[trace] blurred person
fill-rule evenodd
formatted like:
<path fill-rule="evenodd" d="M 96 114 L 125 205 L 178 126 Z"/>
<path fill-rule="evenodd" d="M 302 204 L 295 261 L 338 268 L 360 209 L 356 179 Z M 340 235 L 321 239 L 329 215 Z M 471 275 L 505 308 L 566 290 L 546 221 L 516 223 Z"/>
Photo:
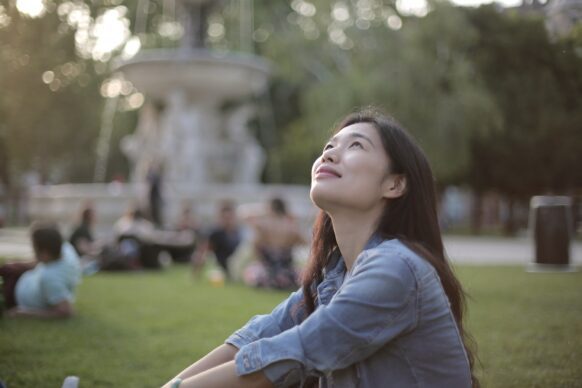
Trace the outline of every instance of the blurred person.
<path fill-rule="evenodd" d="M 94 237 L 93 229 L 95 221 L 95 210 L 92 203 L 88 202 L 81 208 L 80 222 L 75 227 L 69 239 L 69 241 L 77 253 L 80 259 L 84 274 L 89 275 L 98 271 L 100 266 L 100 258 L 103 243 L 96 240 Z"/>
<path fill-rule="evenodd" d="M 113 246 L 104 252 L 102 259 L 102 268 L 106 270 L 136 270 L 142 268 L 143 266 L 156 268 L 159 267 L 158 258 L 159 250 L 155 249 L 154 243 L 155 239 L 156 231 L 155 225 L 145 217 L 143 213 L 138 207 L 131 206 L 113 225 L 113 233 L 114 239 Z"/>
<path fill-rule="evenodd" d="M 113 224 L 113 233 L 115 238 L 118 239 L 127 236 L 133 236 L 145 242 L 152 241 L 155 237 L 156 226 L 149 220 L 145 216 L 143 211 L 137 207 L 132 206 Z"/>
<path fill-rule="evenodd" d="M 197 238 L 201 232 L 201 228 L 195 215 L 192 206 L 188 204 L 184 204 L 180 214 L 175 225 L 176 230 L 181 231 L 191 231 Z"/>
<path fill-rule="evenodd" d="M 174 262 L 186 263 L 190 261 L 194 252 L 195 252 L 197 244 L 200 239 L 200 235 L 201 233 L 199 225 L 195 216 L 191 205 L 187 204 L 183 204 L 181 212 L 175 225 L 175 230 L 182 233 L 190 234 L 192 237 L 192 244 L 187 246 L 175 247 L 169 247 L 168 250 Z"/>
<path fill-rule="evenodd" d="M 254 229 L 254 246 L 264 271 L 258 272 L 254 282 L 256 286 L 283 289 L 293 288 L 297 287 L 297 276 L 293 263 L 293 248 L 305 242 L 301 234 L 297 223 L 294 217 L 288 213 L 286 203 L 280 198 L 273 198 L 265 211 L 249 213 L 243 219 Z"/>
<path fill-rule="evenodd" d="M 78 257 L 73 247 L 67 242 L 63 242 L 63 238 L 55 225 L 43 223 L 32 223 L 31 228 L 31 239 L 36 262 L 24 262 L 10 263 L 0 267 L 0 274 L 3 278 L 3 291 L 5 303 L 8 309 L 7 316 L 12 317 L 65 318 L 73 315 L 73 306 L 75 298 L 75 291 L 81 276 L 81 269 Z"/>
<path fill-rule="evenodd" d="M 162 197 L 162 176 L 163 172 L 161 163 L 156 162 L 151 165 L 147 173 L 148 193 L 149 214 L 153 223 L 158 227 L 163 226 L 162 213 L 163 200 Z"/>
<path fill-rule="evenodd" d="M 204 264 L 208 253 L 211 252 L 215 255 L 217 261 L 227 277 L 230 277 L 229 264 L 229 260 L 238 247 L 242 240 L 242 229 L 238 220 L 235 207 L 233 203 L 229 201 L 223 201 L 219 207 L 217 225 L 213 226 L 202 240 L 193 258 L 194 271 L 198 271 Z"/>
<path fill-rule="evenodd" d="M 464 342 L 467 337 L 463 324 L 464 293 L 445 256 L 437 215 L 434 177 L 424 152 L 401 126 L 391 118 L 374 111 L 362 111 L 348 116 L 343 120 L 312 167 L 311 200 L 321 209 L 314 226 L 310 260 L 303 275 L 302 287 L 292 294 L 269 314 L 256 316 L 217 348 L 170 380 L 164 387 L 271 387 L 310 386 L 331 387 L 471 387 L 480 385 L 472 373 L 473 359 L 471 351 Z"/>
<path fill-rule="evenodd" d="M 69 241 L 75 249 L 77 253 L 80 257 L 93 254 L 97 248 L 94 245 L 95 240 L 93 234 L 93 227 L 95 219 L 95 212 L 91 204 L 86 204 L 81 211 L 80 222 L 75 227 L 69 239 Z"/>
<path fill-rule="evenodd" d="M 113 248 L 104 257 L 104 269 L 115 270 L 121 270 L 147 268 L 159 268 L 166 263 L 160 262 L 160 252 L 166 251 L 190 249 L 194 242 L 194 237 L 192 231 L 179 231 L 163 230 L 156 227 L 152 222 L 145 218 L 144 214 L 138 207 L 130 207 L 128 211 L 114 223 L 113 230 L 115 243 Z"/>

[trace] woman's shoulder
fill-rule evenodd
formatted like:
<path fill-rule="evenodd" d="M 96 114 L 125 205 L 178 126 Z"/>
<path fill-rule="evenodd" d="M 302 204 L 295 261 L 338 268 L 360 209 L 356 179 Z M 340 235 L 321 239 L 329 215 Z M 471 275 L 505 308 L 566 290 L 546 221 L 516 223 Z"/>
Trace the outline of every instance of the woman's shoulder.
<path fill-rule="evenodd" d="M 409 246 L 399 239 L 394 238 L 381 240 L 375 245 L 361 252 L 370 260 L 374 260 L 377 265 L 389 267 L 396 267 L 409 270 L 417 277 L 421 276 L 432 270 L 432 266 L 422 257 Z"/>

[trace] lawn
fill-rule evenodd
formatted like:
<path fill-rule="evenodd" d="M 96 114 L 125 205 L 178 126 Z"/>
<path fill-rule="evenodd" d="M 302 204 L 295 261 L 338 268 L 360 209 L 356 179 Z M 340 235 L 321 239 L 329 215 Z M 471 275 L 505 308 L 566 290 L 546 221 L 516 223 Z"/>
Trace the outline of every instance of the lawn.
<path fill-rule="evenodd" d="M 218 344 L 255 314 L 270 311 L 287 293 L 256 290 L 237 285 L 214 287 L 203 278 L 193 279 L 186 267 L 176 266 L 160 272 L 130 273 L 101 273 L 85 279 L 79 290 L 76 317 L 66 321 L 37 321 L 21 319 L 0 319 L 0 378 L 9 387 L 59 387 L 66 375 L 80 375 L 82 387 L 156 387 Z M 482 368 L 480 375 L 485 387 L 582 387 L 582 272 L 571 274 L 531 274 L 518 267 L 488 267 L 462 266 L 456 270 L 472 297 L 469 307 L 469 327 L 478 343 Z"/>

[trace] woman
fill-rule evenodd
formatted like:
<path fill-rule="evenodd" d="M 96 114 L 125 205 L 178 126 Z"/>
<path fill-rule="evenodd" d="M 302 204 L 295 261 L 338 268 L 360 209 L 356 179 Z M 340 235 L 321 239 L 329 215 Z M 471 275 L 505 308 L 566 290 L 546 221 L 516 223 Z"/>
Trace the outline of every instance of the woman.
<path fill-rule="evenodd" d="M 321 210 L 315 225 L 310 260 L 304 274 L 303 287 L 274 309 L 271 314 L 256 317 L 227 339 L 225 343 L 179 374 L 167 386 L 182 387 L 311 386 L 318 380 L 321 387 L 459 387 L 479 386 L 472 374 L 473 356 L 464 344 L 465 334 L 463 327 L 464 294 L 445 257 L 437 217 L 433 175 L 424 153 L 395 121 L 372 110 L 349 115 L 339 126 L 339 130 L 324 147 L 322 154 L 314 163 L 312 173 L 311 199 Z"/>

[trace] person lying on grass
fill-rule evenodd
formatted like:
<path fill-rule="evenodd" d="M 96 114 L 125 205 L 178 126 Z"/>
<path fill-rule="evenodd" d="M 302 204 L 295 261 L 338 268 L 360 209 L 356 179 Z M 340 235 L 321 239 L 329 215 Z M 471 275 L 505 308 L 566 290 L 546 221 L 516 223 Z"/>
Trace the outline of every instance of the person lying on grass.
<path fill-rule="evenodd" d="M 8 317 L 61 318 L 69 317 L 73 314 L 74 292 L 81 278 L 81 267 L 79 259 L 74 249 L 69 243 L 65 242 L 56 226 L 52 224 L 42 223 L 33 223 L 31 227 L 31 238 L 36 262 L 19 262 L 6 264 L 0 268 L 0 274 L 3 278 L 3 291 Z"/>

